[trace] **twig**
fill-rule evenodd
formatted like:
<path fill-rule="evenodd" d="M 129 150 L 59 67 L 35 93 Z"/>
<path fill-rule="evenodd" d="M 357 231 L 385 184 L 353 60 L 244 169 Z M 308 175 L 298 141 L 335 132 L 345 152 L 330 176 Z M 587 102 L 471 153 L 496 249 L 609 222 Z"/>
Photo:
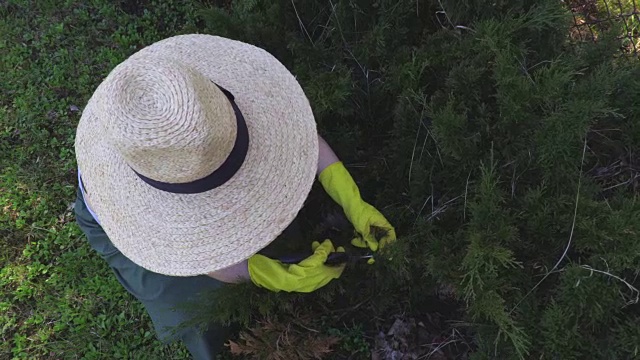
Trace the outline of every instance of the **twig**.
<path fill-rule="evenodd" d="M 419 159 L 418 158 L 418 163 L 420 163 L 423 157 L 423 155 L 426 145 L 426 143 L 429 137 L 427 136 L 425 136 L 422 147 Z M 433 157 L 429 151 L 427 149 L 427 154 L 428 152 L 429 156 Z"/>
<path fill-rule="evenodd" d="M 433 209 L 433 197 L 431 198 L 432 202 L 432 213 L 427 217 L 427 221 L 430 221 L 439 215 L 445 212 L 449 207 L 448 205 L 454 202 L 463 196 L 461 195 L 460 195 L 448 201 L 440 206 L 436 209 Z"/>
<path fill-rule="evenodd" d="M 514 55 L 515 60 L 519 63 L 523 71 L 527 77 L 535 87 L 535 82 L 529 73 L 527 67 L 515 56 Z"/>
<path fill-rule="evenodd" d="M 548 60 L 544 60 L 542 61 L 537 63 L 528 68 L 528 71 L 530 71 L 537 67 L 537 66 L 547 63 L 553 63 L 553 62 Z"/>
<path fill-rule="evenodd" d="M 316 27 L 320 27 L 323 29 L 318 38 L 321 42 L 322 42 L 327 39 L 333 29 L 329 30 L 329 23 L 331 22 L 332 14 L 335 10 L 335 7 L 332 7 L 332 10 L 327 19 L 327 21 L 325 25 L 319 25 Z M 327 33 L 329 33 L 325 38 L 325 33 L 329 32 Z"/>
<path fill-rule="evenodd" d="M 438 0 L 439 5 L 442 10 L 441 11 L 437 11 L 436 14 L 440 13 L 445 15 L 446 18 L 450 25 L 454 28 L 455 28 L 455 26 L 450 19 L 441 1 L 442 0 Z M 442 23 L 439 24 L 443 27 L 446 27 L 442 25 Z M 438 20 L 439 21 L 438 17 L 436 15 L 436 17 Z"/>
<path fill-rule="evenodd" d="M 413 164 L 418 140 L 420 132 L 420 124 L 418 124 L 418 131 L 417 131 L 411 158 L 410 163 L 409 173 L 408 180 L 410 186 L 411 181 L 411 177 Z"/>
<path fill-rule="evenodd" d="M 353 306 L 347 308 L 331 310 L 327 311 L 330 313 L 348 313 L 353 311 L 357 309 L 364 304 L 372 299 L 371 295 L 359 303 Z"/>
<path fill-rule="evenodd" d="M 620 186 L 627 185 L 634 181 L 636 179 L 640 177 L 640 174 L 637 174 L 630 179 L 621 183 L 603 189 L 603 191 L 606 191 L 611 190 Z"/>
<path fill-rule="evenodd" d="M 439 343 L 437 347 L 436 347 L 427 354 L 424 355 L 418 358 L 418 360 L 423 359 L 428 359 L 443 348 L 448 345 L 454 343 L 460 342 L 462 340 L 456 339 L 455 338 L 455 331 L 452 331 L 452 334 L 447 337 L 443 342 Z M 434 344 L 428 344 L 430 346 Z"/>
<path fill-rule="evenodd" d="M 513 168 L 513 173 L 511 187 L 511 194 L 512 200 L 515 196 L 516 186 L 516 182 L 517 180 L 516 175 L 517 163 L 516 163 Z"/>
<path fill-rule="evenodd" d="M 352 51 L 347 48 L 345 50 L 349 53 L 354 61 L 355 61 L 365 77 L 366 77 L 368 84 L 368 78 L 369 78 L 368 74 L 368 70 L 364 67 L 362 65 L 355 56 Z"/>
<path fill-rule="evenodd" d="M 336 7 L 333 2 L 332 0 L 329 0 L 329 2 L 333 10 L 332 13 L 333 14 L 336 21 L 337 28 L 342 40 L 345 47 L 346 49 L 348 46 L 348 44 L 345 37 L 340 24 L 339 21 L 339 20 L 335 11 Z"/>
<path fill-rule="evenodd" d="M 441 154 L 440 153 L 438 144 L 435 137 L 433 135 L 426 124 L 425 125 L 423 119 L 420 120 L 420 121 L 422 125 L 425 129 L 427 132 L 427 134 L 429 137 L 430 135 L 433 140 L 441 165 L 444 166 Z"/>
<path fill-rule="evenodd" d="M 293 323 L 309 331 L 317 333 L 320 333 L 320 331 L 315 329 L 310 328 L 306 326 L 301 323 L 297 322 L 294 321 Z"/>
<path fill-rule="evenodd" d="M 477 31 L 473 29 L 466 26 L 458 25 L 454 27 L 458 29 L 463 29 L 474 33 Z"/>
<path fill-rule="evenodd" d="M 422 212 L 426 206 L 426 205 L 431 199 L 432 211 L 426 219 L 427 221 L 431 221 L 434 218 L 443 213 L 448 209 L 450 204 L 460 199 L 463 195 L 458 196 L 449 200 L 437 208 L 434 208 L 434 198 L 431 194 L 425 201 L 417 215 L 415 222 L 414 220 L 414 225 L 418 221 Z"/>
<path fill-rule="evenodd" d="M 471 170 L 467 178 L 465 189 L 464 199 L 463 216 L 463 221 L 466 221 L 466 216 L 467 198 L 469 182 L 471 174 Z"/>
<path fill-rule="evenodd" d="M 420 162 L 422 161 L 422 154 L 424 154 L 424 150 L 427 144 L 427 140 L 429 139 L 429 130 L 427 130 L 427 136 L 424 137 L 424 141 L 422 143 L 422 150 L 420 150 L 420 160 L 417 161 Z M 420 124 L 422 124 L 422 120 L 424 117 L 424 109 L 425 107 L 423 103 L 422 105 L 422 109 L 420 112 Z M 429 156 L 433 157 L 429 151 L 428 149 L 427 152 L 429 155 Z M 420 128 L 420 126 L 417 127 Z M 438 144 L 435 145 L 438 146 Z"/>
<path fill-rule="evenodd" d="M 595 269 L 588 265 L 580 265 L 581 268 L 588 270 L 593 273 L 594 272 L 606 275 L 611 277 L 625 284 L 631 291 L 636 296 L 631 299 L 627 301 L 626 305 L 637 304 L 640 300 L 640 291 L 625 280 L 609 272 Z"/>
<path fill-rule="evenodd" d="M 419 359 L 428 359 L 432 357 L 435 353 L 439 351 L 446 346 L 447 346 L 454 343 L 460 342 L 460 340 L 454 339 L 441 344 L 429 353 L 422 357 L 418 358 Z"/>
<path fill-rule="evenodd" d="M 414 225 L 416 224 L 420 217 L 420 216 L 426 205 L 429 200 L 432 199 L 432 195 L 429 195 L 423 204 L 423 205 L 420 209 L 416 217 L 416 220 L 414 221 Z"/>
<path fill-rule="evenodd" d="M 434 197 L 432 196 L 431 199 L 432 215 L 434 212 Z M 432 181 L 431 183 L 431 194 L 433 195 L 434 194 L 433 183 Z"/>
<path fill-rule="evenodd" d="M 587 138 L 585 135 L 582 157 L 580 167 L 580 171 L 578 181 L 578 185 L 576 193 L 574 213 L 573 218 L 569 239 L 563 253 L 556 263 L 548 273 L 528 292 L 525 295 L 511 310 L 509 314 L 513 313 L 518 306 L 539 286 L 546 280 L 551 273 L 555 271 L 566 256 L 571 245 L 575 227 L 577 215 L 578 206 L 579 202 L 579 196 L 581 188 L 581 182 L 583 166 L 587 147 Z"/>
<path fill-rule="evenodd" d="M 315 45 L 312 39 L 300 17 L 294 2 L 295 1 L 291 0 L 291 3 L 293 7 L 300 26 L 304 33 L 306 34 L 312 45 L 313 46 L 315 47 Z"/>

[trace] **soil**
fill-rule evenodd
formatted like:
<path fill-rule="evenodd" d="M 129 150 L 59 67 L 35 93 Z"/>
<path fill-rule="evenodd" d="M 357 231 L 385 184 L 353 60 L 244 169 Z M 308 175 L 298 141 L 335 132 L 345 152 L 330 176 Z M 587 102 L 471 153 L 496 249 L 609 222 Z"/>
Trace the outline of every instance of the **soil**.
<path fill-rule="evenodd" d="M 398 316 L 391 320 L 393 321 L 386 331 L 380 331 L 375 339 L 371 360 L 406 360 L 429 359 L 435 360 L 462 359 L 466 360 L 473 349 L 471 336 L 465 334 L 465 330 L 457 328 L 440 313 L 428 313 L 418 318 Z"/>

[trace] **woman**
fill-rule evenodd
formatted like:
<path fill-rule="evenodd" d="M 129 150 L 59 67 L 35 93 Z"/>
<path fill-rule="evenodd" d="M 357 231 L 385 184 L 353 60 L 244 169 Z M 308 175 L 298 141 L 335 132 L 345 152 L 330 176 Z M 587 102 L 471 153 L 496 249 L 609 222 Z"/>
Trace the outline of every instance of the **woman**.
<path fill-rule="evenodd" d="M 329 195 L 340 205 L 359 234 L 352 244 L 376 251 L 380 245 L 395 239 L 395 232 L 383 215 L 361 199 L 356 184 L 326 142 L 318 136 L 311 108 L 300 86 L 290 72 L 270 54 L 251 45 L 214 36 L 193 34 L 171 37 L 140 50 L 115 68 L 99 86 L 85 108 L 77 130 L 76 147 L 80 185 L 76 207 L 77 220 L 92 246 L 109 264 L 124 287 L 145 305 L 160 339 L 166 341 L 182 339 L 195 359 L 213 359 L 225 339 L 221 328 L 212 324 L 206 332 L 180 325 L 189 320 L 187 314 L 176 308 L 183 302 L 227 282 L 249 281 L 270 291 L 310 292 L 341 276 L 344 267 L 324 265 L 329 254 L 336 250 L 330 240 L 312 244 L 313 255 L 297 264 L 288 265 L 256 253 L 272 241 L 292 222 L 305 201 L 316 175 Z M 388 233 L 378 244 L 371 227 L 383 227 Z"/>

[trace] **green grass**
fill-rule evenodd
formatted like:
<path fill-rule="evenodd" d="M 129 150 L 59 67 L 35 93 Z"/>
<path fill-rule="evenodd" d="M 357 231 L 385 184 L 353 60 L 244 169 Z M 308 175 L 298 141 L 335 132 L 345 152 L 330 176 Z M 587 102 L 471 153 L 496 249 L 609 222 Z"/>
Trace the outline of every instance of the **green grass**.
<path fill-rule="evenodd" d="M 140 1 L 147 10 L 141 11 L 108 1 L 40 1 L 10 1 L 0 3 L 0 147 L 0 269 L 0 358 L 102 359 L 107 358 L 187 358 L 186 350 L 177 345 L 165 346 L 156 340 L 150 320 L 139 303 L 122 288 L 104 262 L 92 252 L 75 223 L 70 206 L 75 196 L 75 159 L 73 151 L 75 128 L 82 108 L 102 78 L 117 64 L 140 47 L 171 35 L 193 29 L 192 8 L 177 1 Z"/>

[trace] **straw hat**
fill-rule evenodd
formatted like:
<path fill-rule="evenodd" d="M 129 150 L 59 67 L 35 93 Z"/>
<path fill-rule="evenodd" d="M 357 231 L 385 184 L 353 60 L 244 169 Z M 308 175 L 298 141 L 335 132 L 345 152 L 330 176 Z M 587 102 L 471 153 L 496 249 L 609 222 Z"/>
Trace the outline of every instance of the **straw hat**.
<path fill-rule="evenodd" d="M 78 126 L 75 149 L 88 204 L 97 215 L 104 230 L 116 247 L 132 261 L 153 272 L 176 276 L 192 276 L 219 270 L 246 259 L 275 239 L 293 220 L 303 205 L 313 183 L 317 166 L 318 144 L 315 122 L 308 100 L 293 75 L 276 59 L 265 51 L 251 45 L 215 36 L 191 34 L 169 38 L 142 49 L 120 64 L 104 79 L 88 102 Z"/>

